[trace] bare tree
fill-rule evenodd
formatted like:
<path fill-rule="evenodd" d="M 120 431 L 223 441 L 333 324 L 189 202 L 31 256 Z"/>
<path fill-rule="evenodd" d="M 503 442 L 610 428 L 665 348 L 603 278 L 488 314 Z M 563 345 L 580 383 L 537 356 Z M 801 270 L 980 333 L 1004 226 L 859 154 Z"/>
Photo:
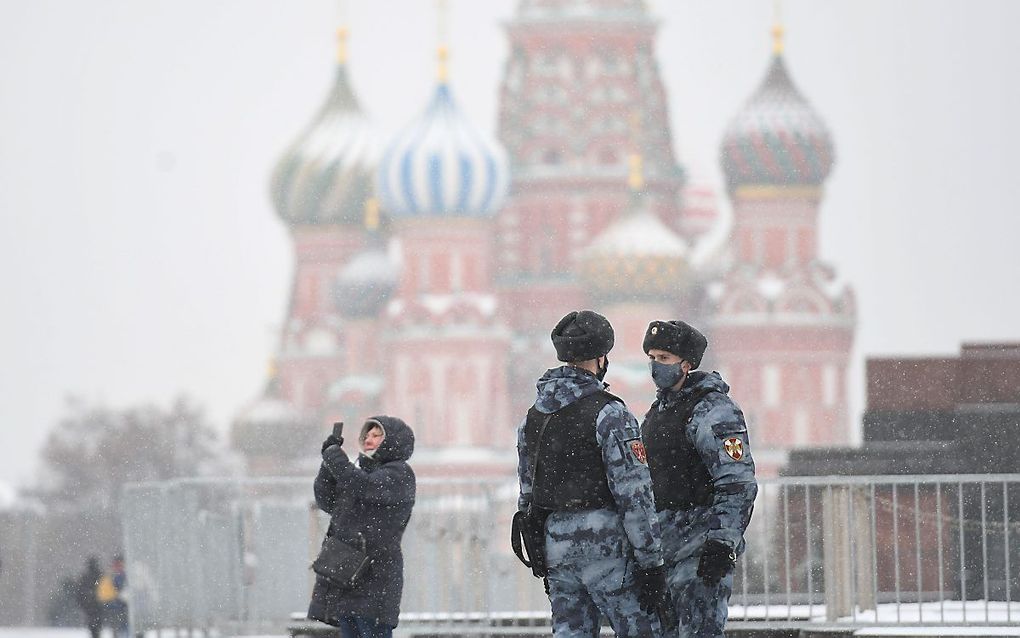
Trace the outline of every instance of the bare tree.
<path fill-rule="evenodd" d="M 52 504 L 75 509 L 107 510 L 116 507 L 123 485 L 133 482 L 159 480 L 207 473 L 219 459 L 217 438 L 200 409 L 182 396 L 167 409 L 154 405 L 145 405 L 116 410 L 100 405 L 88 405 L 80 399 L 68 398 L 66 413 L 50 434 L 42 451 L 44 471 L 38 494 Z"/>

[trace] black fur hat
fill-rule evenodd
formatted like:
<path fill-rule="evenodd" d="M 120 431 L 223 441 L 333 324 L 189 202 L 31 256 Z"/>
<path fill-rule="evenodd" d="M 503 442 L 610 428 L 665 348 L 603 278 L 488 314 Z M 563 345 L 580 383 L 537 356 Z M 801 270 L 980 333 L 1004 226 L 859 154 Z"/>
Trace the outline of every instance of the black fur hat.
<path fill-rule="evenodd" d="M 689 362 L 694 370 L 698 368 L 708 344 L 707 338 L 699 331 L 683 321 L 676 320 L 672 321 L 654 321 L 649 324 L 642 345 L 646 355 L 650 349 L 657 349 L 666 351 L 676 355 Z"/>
<path fill-rule="evenodd" d="M 551 338 L 556 351 L 558 360 L 564 362 L 575 362 L 591 360 L 605 355 L 613 348 L 615 341 L 614 331 L 608 320 L 601 314 L 588 310 L 570 312 L 560 320 L 551 333 Z"/>

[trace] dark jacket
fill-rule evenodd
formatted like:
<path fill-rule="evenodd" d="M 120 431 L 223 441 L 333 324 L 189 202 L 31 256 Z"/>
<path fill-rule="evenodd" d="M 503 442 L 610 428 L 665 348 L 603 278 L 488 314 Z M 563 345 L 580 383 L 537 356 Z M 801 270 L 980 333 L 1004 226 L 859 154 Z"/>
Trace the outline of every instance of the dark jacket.
<path fill-rule="evenodd" d="M 692 458 L 698 458 L 700 467 L 688 473 L 689 468 L 677 468 L 691 480 L 707 482 L 699 489 L 690 486 L 681 500 L 689 499 L 699 501 L 689 508 L 665 509 L 659 512 L 664 551 L 668 562 L 679 562 L 695 554 L 707 540 L 719 541 L 740 554 L 744 547 L 743 534 L 749 522 L 757 492 L 755 469 L 747 428 L 742 411 L 728 395 L 729 387 L 717 372 L 692 371 L 679 391 L 662 390 L 646 415 L 642 430 L 651 439 L 659 428 L 682 428 Z M 669 479 L 661 474 L 671 471 L 652 460 L 654 445 L 648 451 L 653 483 Z M 685 422 L 673 423 L 679 411 L 687 415 Z M 699 493 L 707 498 L 694 497 Z"/>
<path fill-rule="evenodd" d="M 580 511 L 561 511 L 550 514 L 546 526 L 546 559 L 550 567 L 582 560 L 591 560 L 591 556 L 633 555 L 639 566 L 646 568 L 662 565 L 663 560 L 659 528 L 655 510 L 648 467 L 639 456 L 640 431 L 634 416 L 621 401 L 613 401 L 603 407 L 592 425 L 592 434 L 602 450 L 602 458 L 615 507 Z M 590 372 L 571 366 L 562 366 L 547 371 L 538 381 L 535 408 L 541 413 L 552 414 L 605 389 L 606 385 Z M 528 511 L 532 503 L 533 479 L 526 433 L 527 418 L 518 427 L 518 472 L 520 491 L 518 506 L 521 511 Z"/>
<path fill-rule="evenodd" d="M 353 616 L 370 619 L 389 626 L 397 626 L 403 583 L 403 560 L 400 542 L 411 515 L 416 493 L 415 474 L 406 462 L 413 452 L 414 438 L 412 430 L 400 419 L 382 416 L 372 418 L 384 427 L 385 438 L 371 458 L 361 454 L 358 468 L 341 454 L 338 461 L 323 461 L 314 484 L 314 493 L 318 507 L 332 515 L 327 535 L 337 535 L 344 541 L 354 541 L 359 533 L 364 535 L 372 564 L 368 575 L 354 589 L 342 589 L 321 577 L 317 576 L 308 613 L 308 618 L 336 625 L 340 617 Z"/>
<path fill-rule="evenodd" d="M 89 624 L 98 626 L 102 612 L 102 603 L 98 600 L 96 591 L 99 581 L 103 574 L 97 559 L 91 557 L 87 562 L 86 569 L 78 578 L 76 595 L 77 603 L 89 620 Z"/>

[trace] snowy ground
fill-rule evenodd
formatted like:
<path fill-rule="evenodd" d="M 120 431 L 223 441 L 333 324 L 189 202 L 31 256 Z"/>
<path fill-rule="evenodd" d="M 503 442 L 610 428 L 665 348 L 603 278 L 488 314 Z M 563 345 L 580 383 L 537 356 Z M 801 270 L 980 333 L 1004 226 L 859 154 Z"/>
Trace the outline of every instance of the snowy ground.
<path fill-rule="evenodd" d="M 64 628 L 14 627 L 0 627 L 0 638 L 88 638 L 90 634 L 85 628 L 74 629 Z M 174 631 L 167 630 L 162 633 L 162 638 L 170 638 L 175 636 Z M 112 633 L 108 630 L 104 630 L 100 638 L 113 638 Z M 146 633 L 146 638 L 160 638 L 155 631 Z M 210 633 L 212 637 L 219 636 L 215 633 Z M 260 638 L 255 636 L 249 636 L 245 638 Z M 272 638 L 284 638 L 281 636 L 276 636 Z"/>
<path fill-rule="evenodd" d="M 862 638 L 888 636 L 1012 636 L 1020 638 L 1020 603 L 969 601 L 964 604 L 958 600 L 918 604 L 882 604 L 877 611 L 860 612 L 854 617 L 841 618 L 838 624 L 860 626 L 854 635 Z M 743 619 L 757 626 L 785 625 L 790 621 L 799 624 L 826 624 L 825 607 L 821 605 L 792 605 L 761 605 L 744 607 L 735 605 L 730 607 L 730 619 L 737 628 Z M 402 626 L 440 626 L 452 623 L 468 631 L 476 623 L 484 625 L 493 618 L 484 614 L 455 614 L 407 614 L 402 617 Z M 0 628 L 0 638 L 88 638 L 86 629 L 40 628 Z M 519 621 L 548 619 L 548 611 L 530 613 L 496 614 L 505 620 L 511 617 Z M 167 630 L 160 635 L 153 631 L 147 633 L 146 638 L 169 638 L 177 636 L 173 631 Z M 113 638 L 107 629 L 102 638 Z M 988 623 L 999 626 L 981 626 L 977 623 Z M 220 636 L 215 631 L 210 636 Z"/>

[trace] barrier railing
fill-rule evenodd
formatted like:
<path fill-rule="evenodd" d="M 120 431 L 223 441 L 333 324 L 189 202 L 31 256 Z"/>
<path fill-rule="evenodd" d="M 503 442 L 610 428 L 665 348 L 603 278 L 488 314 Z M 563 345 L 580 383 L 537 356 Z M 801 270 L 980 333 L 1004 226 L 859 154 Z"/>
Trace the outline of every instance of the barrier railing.
<path fill-rule="evenodd" d="M 821 623 L 855 626 L 882 624 L 1007 624 L 1020 622 L 1020 474 L 786 478 L 762 480 L 747 538 L 747 550 L 738 563 L 729 616 L 732 622 Z M 311 504 L 311 478 L 225 480 L 191 479 L 128 486 L 124 497 L 123 520 L 135 629 L 200 628 L 237 629 L 280 628 L 307 606 L 313 580 L 307 565 L 317 552 L 328 519 Z M 509 547 L 509 529 L 518 491 L 514 480 L 420 480 L 413 517 L 404 538 L 405 569 L 404 618 L 414 623 L 532 624 L 549 613 L 540 582 L 516 561 Z"/>

